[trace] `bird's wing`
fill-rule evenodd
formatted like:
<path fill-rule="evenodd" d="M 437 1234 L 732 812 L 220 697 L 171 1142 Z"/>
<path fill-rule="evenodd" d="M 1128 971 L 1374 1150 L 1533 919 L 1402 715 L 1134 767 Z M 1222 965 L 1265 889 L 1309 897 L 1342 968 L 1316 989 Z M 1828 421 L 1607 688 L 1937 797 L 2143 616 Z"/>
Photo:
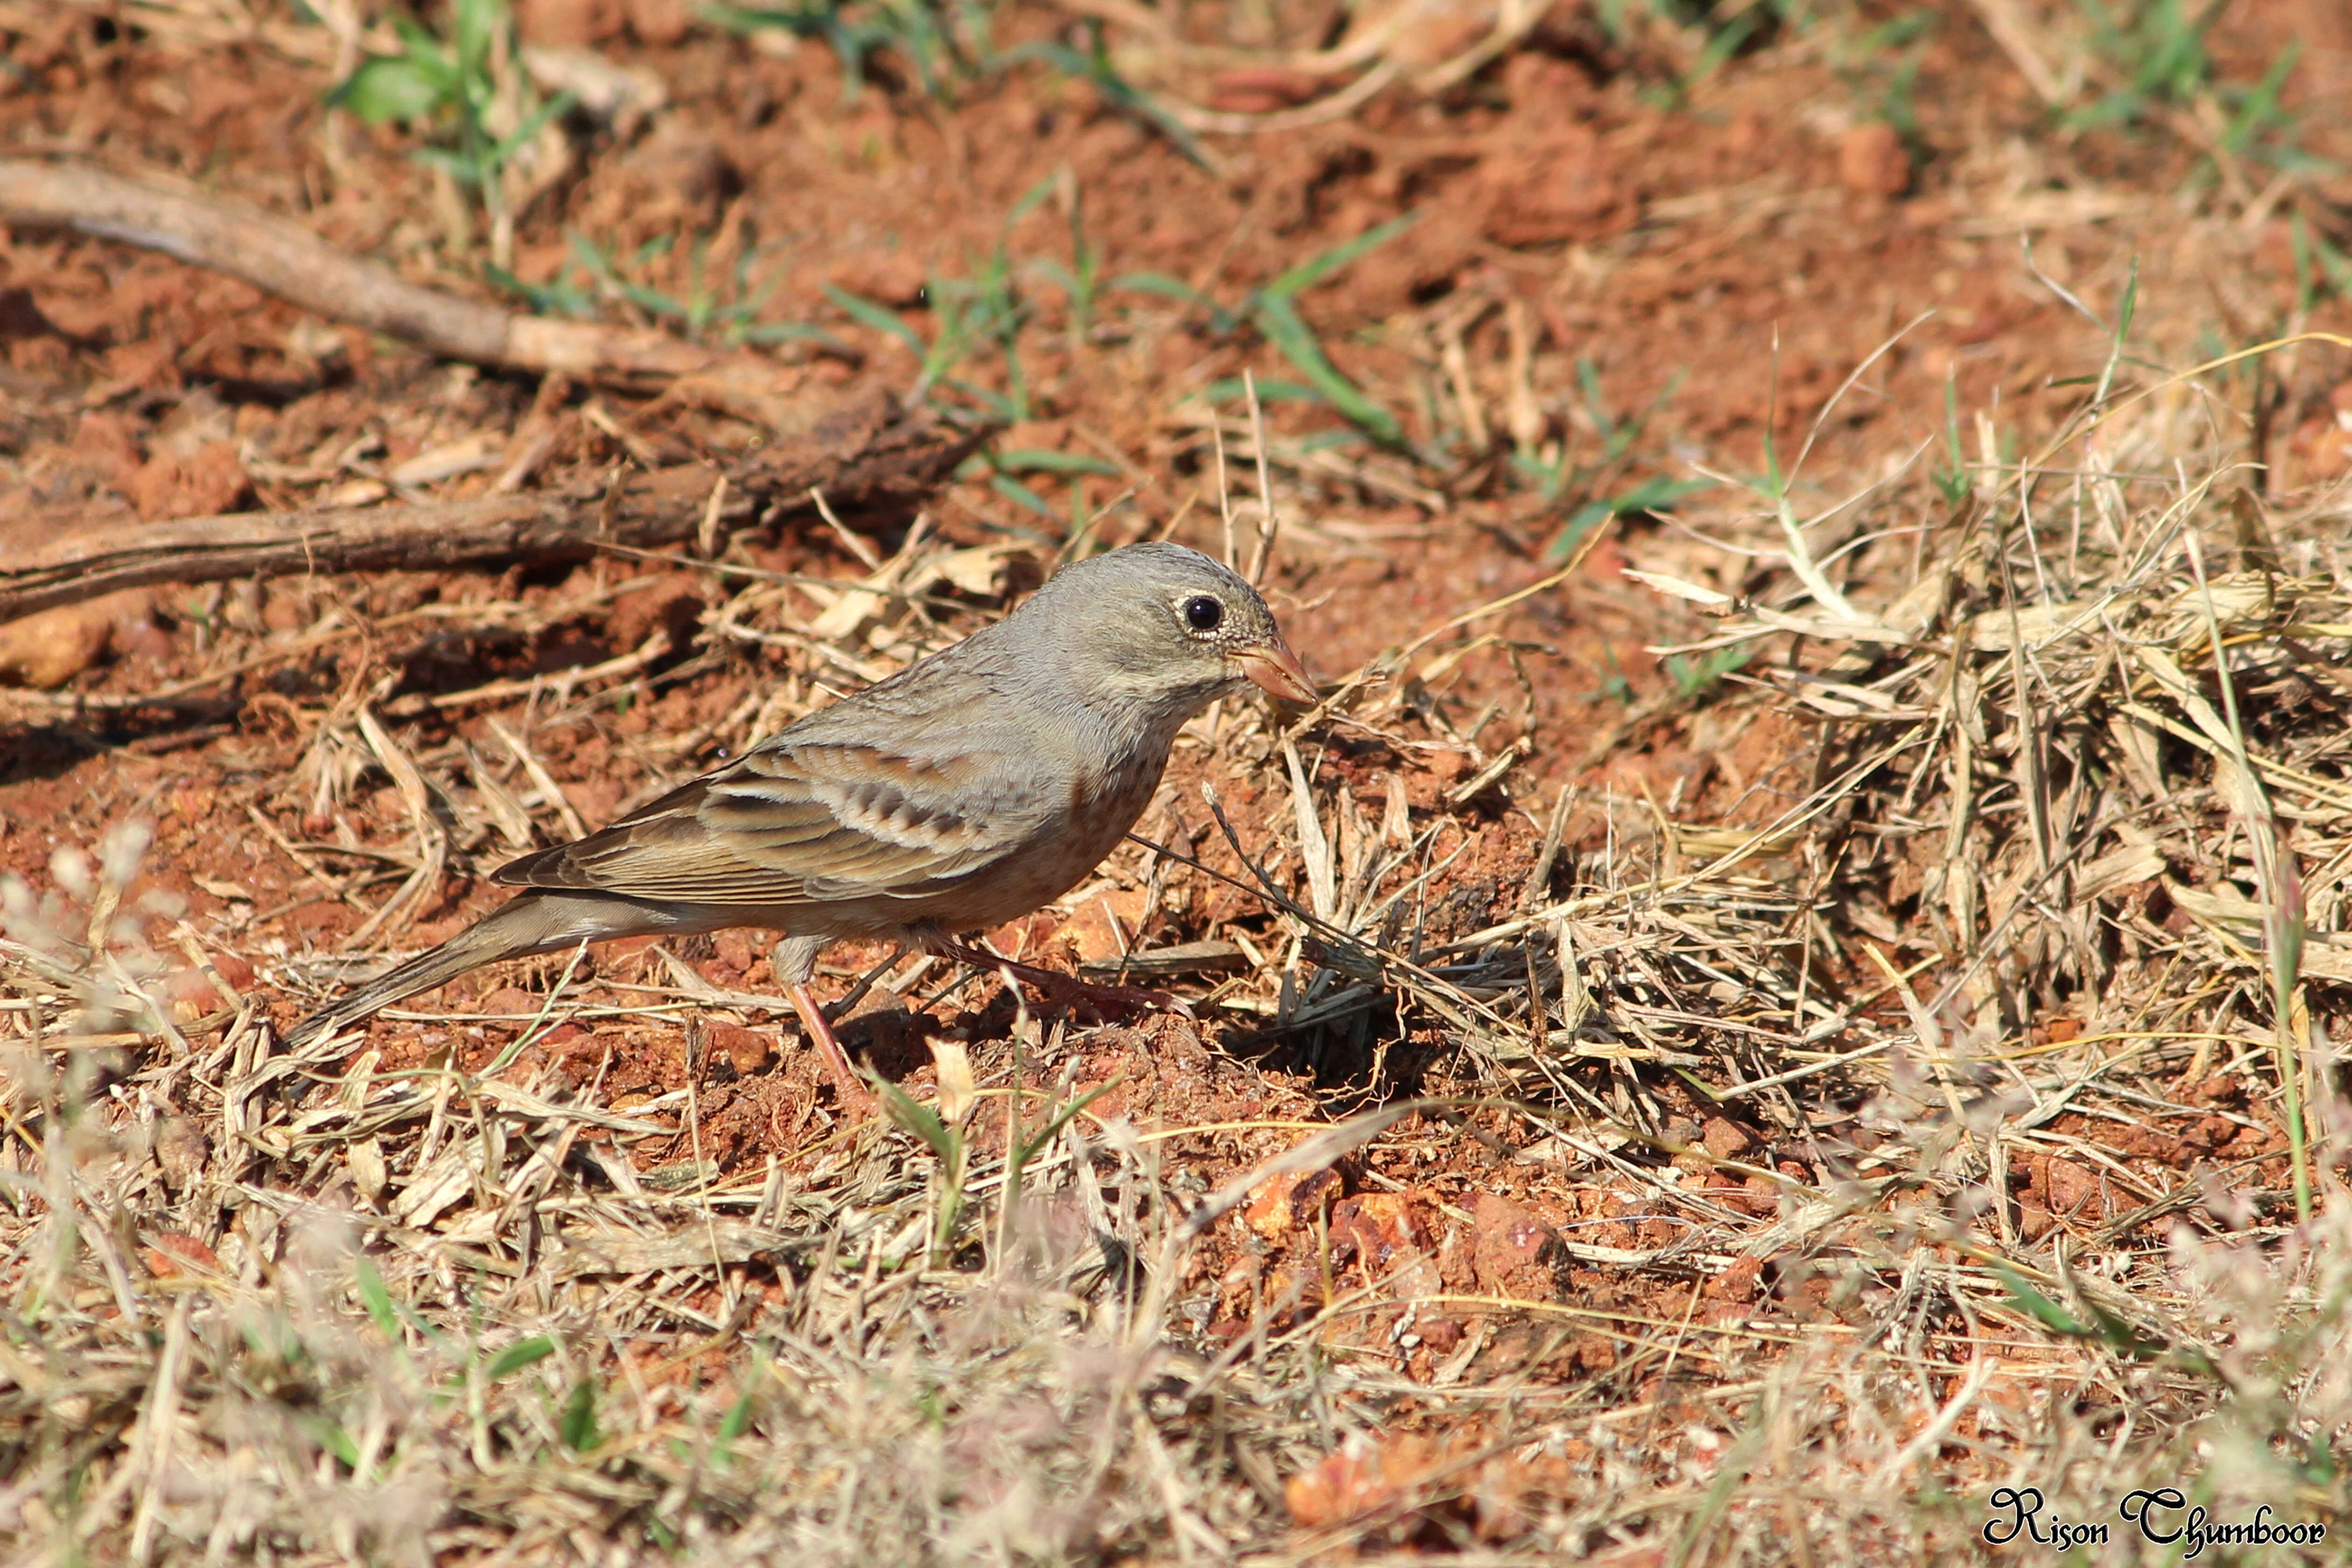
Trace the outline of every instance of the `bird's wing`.
<path fill-rule="evenodd" d="M 605 891 L 637 899 L 774 908 L 849 897 L 919 897 L 1031 843 L 1068 804 L 1066 789 L 1056 793 L 1034 756 L 982 746 L 888 746 L 830 737 L 794 738 L 791 732 L 582 840 L 529 856 L 499 869 L 496 880 L 511 885 Z"/>

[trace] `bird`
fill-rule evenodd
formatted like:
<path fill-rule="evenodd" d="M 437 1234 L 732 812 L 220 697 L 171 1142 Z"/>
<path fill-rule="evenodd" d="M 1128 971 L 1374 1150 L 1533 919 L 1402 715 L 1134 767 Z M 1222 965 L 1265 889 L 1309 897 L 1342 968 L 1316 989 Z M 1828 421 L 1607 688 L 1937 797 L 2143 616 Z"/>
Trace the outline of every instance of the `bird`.
<path fill-rule="evenodd" d="M 1152 800 L 1180 728 L 1212 703 L 1254 684 L 1291 703 L 1312 704 L 1319 693 L 1255 587 L 1213 558 L 1170 541 L 1137 542 L 1062 566 L 1014 610 L 955 644 L 791 724 L 730 760 L 583 838 L 528 854 L 497 869 L 493 881 L 520 890 L 472 925 L 295 1024 L 286 1039 L 296 1049 L 485 964 L 633 935 L 682 936 L 744 926 L 778 933 L 770 964 L 847 1106 L 870 1103 L 810 985 L 819 952 L 840 939 L 887 939 L 965 962 L 999 963 L 954 940 L 1028 915 L 1078 885 L 1118 843 Z"/>

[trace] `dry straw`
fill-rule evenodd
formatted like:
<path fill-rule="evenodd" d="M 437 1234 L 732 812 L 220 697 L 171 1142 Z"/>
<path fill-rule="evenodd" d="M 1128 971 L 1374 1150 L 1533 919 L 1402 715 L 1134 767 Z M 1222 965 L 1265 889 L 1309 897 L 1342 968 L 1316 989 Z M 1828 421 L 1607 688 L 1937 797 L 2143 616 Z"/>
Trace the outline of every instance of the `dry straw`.
<path fill-rule="evenodd" d="M 2273 510 L 2225 442 L 2228 365 L 2087 412 L 2036 461 L 1978 460 L 1805 519 L 1791 480 L 1714 532 L 1780 560 L 1759 589 L 1708 547 L 1658 541 L 1644 571 L 1717 616 L 1699 648 L 1762 651 L 1693 721 L 1717 729 L 1793 716 L 1796 759 L 1718 823 L 1591 790 L 1531 813 L 1546 868 L 1507 919 L 1437 942 L 1428 919 L 1528 752 L 1484 751 L 1429 693 L 1474 653 L 1507 656 L 1498 605 L 1374 660 L 1290 731 L 1223 711 L 1192 733 L 1219 779 L 1258 767 L 1286 808 L 1245 823 L 1211 795 L 1192 844 L 1155 843 L 1109 868 L 1136 889 L 1231 875 L 1276 906 L 1277 924 L 1186 931 L 1250 965 L 1218 986 L 1229 1041 L 1337 1040 L 1373 1065 L 1340 1115 L 1187 1129 L 1100 1113 L 1076 1091 L 1081 1036 L 1029 1023 L 940 1058 L 939 1091 L 862 1128 L 806 1123 L 793 1163 L 723 1170 L 701 1152 L 694 1088 L 620 1110 L 508 1048 L 488 1073 L 323 1046 L 289 1056 L 167 902 L 131 895 L 145 842 L 135 827 L 8 889 L 0 1169 L 0 1538 L 20 1562 L 1300 1562 L 1386 1542 L 1517 1561 L 1636 1548 L 1667 1563 L 1969 1561 L 1993 1488 L 2039 1486 L 2065 1518 L 2105 1519 L 2131 1487 L 2187 1479 L 2216 1517 L 2343 1518 L 2336 1446 L 2352 1413 L 2352 1218 L 2332 1033 L 2352 961 L 2342 889 L 2352 858 L 2352 572 L 2332 502 Z M 1489 1169 L 1575 1213 L 1630 1199 L 1635 1244 L 1562 1241 L 1581 1299 L 1444 1287 L 1416 1258 L 1292 1279 L 1223 1334 L 1218 1268 L 1249 1253 L 1242 1208 L 1269 1183 L 1340 1167 L 1370 1193 L 1401 1187 L 1390 1152 Z M 282 788 L 308 806 L 385 777 L 411 819 L 409 849 L 372 862 L 279 838 L 315 880 L 370 910 L 383 937 L 455 856 L 569 826 L 562 787 L 532 751 L 536 726 L 625 687 L 534 688 L 481 748 L 419 748 L 355 688 Z M 744 574 L 704 627 L 708 657 L 772 658 L 774 700 L 746 700 L 694 742 L 740 745 L 838 682 L 895 668 L 1002 587 L 1003 554 L 950 553 L 918 534 L 859 587 L 824 589 L 817 634 L 793 584 Z M 576 1018 L 665 1030 L 756 1009 L 675 963 L 628 986 L 573 963 L 530 1027 Z M 1369 814 L 1322 764 L 1335 732 L 1464 751 L 1466 784 L 1432 812 Z M 2150 1165 L 2098 1131 L 2213 1124 L 2234 1138 L 2195 1169 Z M 1723 1151 L 1671 1112 L 1664 1089 L 1767 1132 L 1780 1158 Z M 1404 1336 L 1441 1314 L 1469 1327 L 1461 1350 L 1415 1373 Z M 222 1014 L 178 1019 L 163 983 L 210 966 Z M 2056 1162 L 2097 1189 L 2061 1215 L 2021 1177 Z M 1253 426 L 1231 430 L 1268 488 L 1297 474 Z M 1411 1051 L 1446 1096 L 1412 1100 L 1385 1069 Z M 1470 1194 L 1432 1179 L 1417 1200 L 1461 1226 Z M 1567 839 L 1572 805 L 1606 816 L 1600 852 Z M 2120 1533 L 2095 1561 L 2157 1561 Z"/>

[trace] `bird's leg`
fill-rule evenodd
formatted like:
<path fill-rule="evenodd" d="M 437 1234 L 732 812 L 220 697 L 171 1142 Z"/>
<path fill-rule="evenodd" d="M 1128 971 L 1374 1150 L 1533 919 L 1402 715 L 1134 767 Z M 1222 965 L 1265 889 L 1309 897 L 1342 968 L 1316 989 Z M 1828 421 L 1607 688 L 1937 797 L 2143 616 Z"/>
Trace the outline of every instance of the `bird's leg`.
<path fill-rule="evenodd" d="M 1022 963 L 935 934 L 926 934 L 922 940 L 926 950 L 946 959 L 990 973 L 1005 972 L 1033 985 L 1065 1005 L 1074 1001 L 1146 1011 L 1172 1011 L 1190 1017 L 1189 1006 L 1180 999 L 1164 993 L 1140 988 L 1101 984 Z"/>
<path fill-rule="evenodd" d="M 789 984 L 787 988 L 790 999 L 835 1083 L 837 1093 L 845 1108 L 871 1109 L 873 1098 L 858 1080 L 812 988 L 804 982 Z"/>
<path fill-rule="evenodd" d="M 824 943 L 822 938 L 794 937 L 779 942 L 770 957 L 775 979 L 783 986 L 811 1041 L 815 1046 L 835 1084 L 845 1109 L 870 1110 L 874 1100 L 856 1076 L 809 983 L 814 974 L 815 961 Z"/>

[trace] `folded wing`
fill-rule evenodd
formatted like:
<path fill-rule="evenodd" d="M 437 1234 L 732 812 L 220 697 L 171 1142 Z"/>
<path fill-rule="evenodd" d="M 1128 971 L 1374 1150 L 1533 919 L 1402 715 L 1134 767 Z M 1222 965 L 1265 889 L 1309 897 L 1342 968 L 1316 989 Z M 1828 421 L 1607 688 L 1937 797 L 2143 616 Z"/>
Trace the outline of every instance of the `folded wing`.
<path fill-rule="evenodd" d="M 583 840 L 523 858 L 498 870 L 495 879 L 508 885 L 602 891 L 639 899 L 775 909 L 824 900 L 877 897 L 918 899 L 1036 842 L 1059 805 L 1041 785 L 1035 762 L 992 751 L 887 747 L 839 740 L 812 740 L 753 751 Z"/>

